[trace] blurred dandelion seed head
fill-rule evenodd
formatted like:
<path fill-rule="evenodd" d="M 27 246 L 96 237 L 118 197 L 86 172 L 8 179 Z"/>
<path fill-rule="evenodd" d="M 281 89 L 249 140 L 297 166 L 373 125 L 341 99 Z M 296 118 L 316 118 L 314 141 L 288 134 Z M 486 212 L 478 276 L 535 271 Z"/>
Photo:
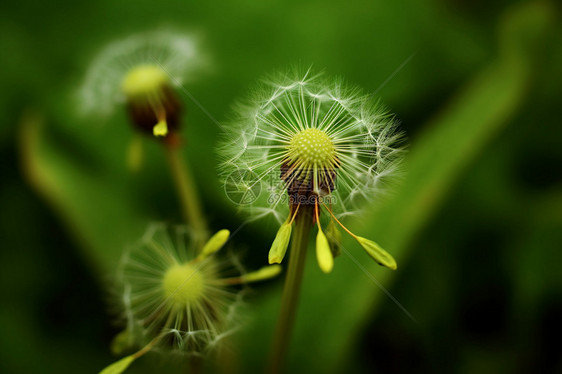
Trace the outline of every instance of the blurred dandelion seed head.
<path fill-rule="evenodd" d="M 307 188 L 313 196 L 329 196 L 328 203 L 336 216 L 340 217 L 357 213 L 369 202 L 377 197 L 384 191 L 384 187 L 398 172 L 404 150 L 401 146 L 403 135 L 397 130 L 395 121 L 378 102 L 373 101 L 358 88 L 347 85 L 340 80 L 327 78 L 320 74 L 314 75 L 309 69 L 303 72 L 293 71 L 268 78 L 249 100 L 238 105 L 235 110 L 235 118 L 229 126 L 225 126 L 225 133 L 218 151 L 222 159 L 220 170 L 227 191 L 247 189 L 260 192 L 259 196 L 255 196 L 251 204 L 240 204 L 240 209 L 246 211 L 254 219 L 271 215 L 281 223 L 288 217 L 290 195 L 292 190 Z M 236 178 L 228 177 L 235 174 Z"/>
<path fill-rule="evenodd" d="M 241 270 L 231 258 L 219 259 L 212 255 L 206 256 L 197 256 L 193 247 L 193 235 L 188 229 L 179 227 L 172 231 L 164 225 L 155 225 L 150 227 L 139 244 L 125 254 L 120 266 L 119 279 L 122 284 L 122 301 L 129 332 L 134 344 L 145 345 L 158 336 L 162 336 L 157 345 L 158 350 L 175 353 L 203 355 L 210 352 L 222 339 L 233 331 L 239 323 L 237 310 L 242 301 L 242 292 L 228 286 L 223 278 L 235 275 L 240 277 Z"/>
<path fill-rule="evenodd" d="M 153 84 L 155 79 L 161 82 L 167 82 L 177 86 L 196 79 L 209 67 L 209 60 L 201 49 L 201 44 L 198 38 L 192 35 L 179 32 L 161 31 L 152 31 L 133 35 L 110 43 L 95 56 L 78 91 L 78 111 L 83 114 L 95 114 L 103 116 L 110 115 L 117 105 L 125 103 L 126 97 L 129 93 L 138 93 L 143 88 L 143 84 Z"/>

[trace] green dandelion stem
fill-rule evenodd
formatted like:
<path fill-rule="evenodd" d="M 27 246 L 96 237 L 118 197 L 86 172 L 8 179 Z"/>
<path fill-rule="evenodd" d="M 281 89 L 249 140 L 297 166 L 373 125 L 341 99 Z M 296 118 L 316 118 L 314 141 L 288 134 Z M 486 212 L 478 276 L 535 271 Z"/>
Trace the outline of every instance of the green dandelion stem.
<path fill-rule="evenodd" d="M 278 373 L 282 371 L 282 365 L 287 353 L 299 299 L 300 290 L 305 262 L 309 240 L 309 234 L 313 223 L 311 210 L 307 208 L 302 208 L 295 220 L 295 226 L 293 234 L 288 268 L 282 297 L 280 315 L 277 323 L 270 360 L 269 373 Z"/>
<path fill-rule="evenodd" d="M 183 211 L 184 218 L 188 224 L 193 227 L 197 235 L 201 237 L 201 243 L 205 243 L 208 238 L 208 233 L 207 224 L 203 214 L 198 194 L 189 169 L 186 163 L 182 161 L 180 148 L 172 145 L 166 146 L 168 163 L 173 177 L 177 192 L 180 198 Z"/>

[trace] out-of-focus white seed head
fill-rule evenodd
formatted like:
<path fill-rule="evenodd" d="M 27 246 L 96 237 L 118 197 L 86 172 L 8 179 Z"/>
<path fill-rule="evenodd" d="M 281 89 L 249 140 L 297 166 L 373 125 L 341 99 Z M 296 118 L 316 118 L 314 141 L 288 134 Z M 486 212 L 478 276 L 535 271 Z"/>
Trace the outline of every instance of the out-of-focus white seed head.
<path fill-rule="evenodd" d="M 203 355 L 214 350 L 221 341 L 241 325 L 238 310 L 242 300 L 243 288 L 234 288 L 230 286 L 262 281 L 273 277 L 280 273 L 280 265 L 265 267 L 253 272 L 245 273 L 238 262 L 231 256 L 217 257 L 217 252 L 224 246 L 229 234 L 229 230 L 221 230 L 210 239 L 203 250 L 192 232 L 184 227 L 169 228 L 162 224 L 155 224 L 150 226 L 146 233 L 138 244 L 125 253 L 121 262 L 118 279 L 121 285 L 121 301 L 124 308 L 124 316 L 127 322 L 127 336 L 132 338 L 128 345 L 148 346 L 169 353 Z"/>
<path fill-rule="evenodd" d="M 219 341 L 237 326 L 236 310 L 241 301 L 241 294 L 222 280 L 234 275 L 240 276 L 239 270 L 228 257 L 220 259 L 214 256 L 198 257 L 194 246 L 193 234 L 184 228 L 169 229 L 164 225 L 151 225 L 139 244 L 126 253 L 122 261 L 119 278 L 123 286 L 122 300 L 129 331 L 137 344 L 142 347 L 155 339 L 159 339 L 156 348 L 162 351 L 184 354 L 205 354 L 215 347 Z"/>
<path fill-rule="evenodd" d="M 77 93 L 78 102 L 77 109 L 82 114 L 104 116 L 111 114 L 117 105 L 125 103 L 128 96 L 137 97 L 150 91 L 154 91 L 155 84 L 162 83 L 178 86 L 196 80 L 209 69 L 210 61 L 201 46 L 200 38 L 196 35 L 180 32 L 157 30 L 133 35 L 109 43 L 95 55 L 88 67 L 85 77 Z"/>

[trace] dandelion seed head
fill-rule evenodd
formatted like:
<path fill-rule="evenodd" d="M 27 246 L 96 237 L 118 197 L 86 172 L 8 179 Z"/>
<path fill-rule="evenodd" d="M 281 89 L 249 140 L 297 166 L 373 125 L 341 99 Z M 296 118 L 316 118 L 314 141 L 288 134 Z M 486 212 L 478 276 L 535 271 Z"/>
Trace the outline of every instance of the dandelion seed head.
<path fill-rule="evenodd" d="M 127 326 L 135 342 L 141 347 L 161 335 L 156 349 L 177 354 L 191 354 L 202 355 L 207 354 L 228 331 L 237 325 L 237 310 L 241 301 L 237 291 L 229 287 L 221 280 L 231 275 L 239 274 L 239 270 L 229 258 L 221 259 L 211 255 L 204 257 L 198 256 L 193 245 L 195 241 L 190 231 L 182 228 L 171 230 L 164 225 L 152 225 L 139 244 L 130 250 L 124 258 L 119 277 L 122 284 L 124 316 L 127 320 Z"/>
<path fill-rule="evenodd" d="M 385 186 L 396 176 L 404 151 L 402 147 L 402 133 L 397 130 L 396 120 L 378 102 L 374 101 L 357 88 L 346 84 L 341 80 L 328 78 L 309 69 L 305 71 L 292 71 L 267 78 L 250 99 L 236 106 L 233 120 L 226 129 L 218 151 L 222 159 L 220 170 L 225 186 L 225 190 L 261 186 L 261 192 L 251 204 L 241 204 L 240 208 L 254 219 L 272 215 L 280 224 L 287 218 L 290 207 L 286 200 L 295 194 L 301 194 L 307 188 L 312 196 L 330 196 L 329 204 L 335 215 L 341 217 L 356 214 L 372 201 L 381 196 Z M 235 172 L 241 174 L 243 178 L 227 178 Z"/>
<path fill-rule="evenodd" d="M 246 284 L 265 280 L 277 276 L 281 270 L 279 265 L 267 266 L 252 272 L 245 272 L 238 259 L 231 253 L 220 258 L 216 253 L 225 245 L 230 236 L 229 230 L 220 230 L 203 245 L 195 233 L 185 227 L 169 227 L 163 224 L 152 224 L 138 244 L 130 248 L 122 257 L 118 273 L 120 298 L 127 327 L 125 332 L 117 336 L 127 336 L 127 347 L 137 346 L 167 354 L 204 356 L 213 353 L 223 339 L 241 327 L 242 319 L 239 312 Z M 236 284 L 243 287 L 233 288 Z"/>

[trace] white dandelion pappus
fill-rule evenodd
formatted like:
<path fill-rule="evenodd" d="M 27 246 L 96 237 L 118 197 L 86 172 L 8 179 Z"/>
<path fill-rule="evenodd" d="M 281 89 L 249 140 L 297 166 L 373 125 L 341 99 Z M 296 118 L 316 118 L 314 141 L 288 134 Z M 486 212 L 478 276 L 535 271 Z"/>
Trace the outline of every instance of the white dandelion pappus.
<path fill-rule="evenodd" d="M 269 253 L 269 263 L 280 263 L 284 258 L 292 233 L 292 225 L 298 215 L 304 217 L 305 225 L 317 223 L 316 251 L 319 268 L 326 273 L 331 272 L 341 244 L 341 236 L 337 224 L 350 234 L 376 262 L 393 270 L 397 268 L 394 258 L 373 241 L 354 234 L 340 222 L 341 218 L 358 212 L 382 192 L 383 184 L 398 171 L 403 151 L 401 147 L 402 133 L 397 131 L 394 119 L 360 90 L 346 85 L 341 80 L 328 80 L 319 75 L 312 75 L 310 69 L 303 74 L 291 74 L 277 77 L 267 82 L 250 104 L 239 106 L 237 119 L 226 130 L 225 139 L 219 149 L 222 158 L 221 171 L 226 191 L 247 192 L 263 191 L 250 202 L 239 207 L 248 211 L 253 220 L 271 214 L 281 224 Z M 324 233 L 321 220 L 330 219 Z"/>
<path fill-rule="evenodd" d="M 251 189 L 261 184 L 261 194 L 250 204 L 241 204 L 240 208 L 248 212 L 251 218 L 258 218 L 272 214 L 281 224 L 289 214 L 287 189 L 295 182 L 296 175 L 300 172 L 310 184 L 310 191 L 329 202 L 334 214 L 339 218 L 359 212 L 365 205 L 383 192 L 383 187 L 398 171 L 403 151 L 401 147 L 402 135 L 397 129 L 394 119 L 377 103 L 371 100 L 357 88 L 347 86 L 340 80 L 330 80 L 318 75 L 313 75 L 309 70 L 302 74 L 293 73 L 270 78 L 250 102 L 238 106 L 235 119 L 230 126 L 225 126 L 225 139 L 220 146 L 219 153 L 223 158 L 220 171 L 226 184 L 236 184 L 228 187 L 233 190 Z M 282 178 L 283 168 L 290 167 L 290 174 Z M 236 172 L 239 178 L 227 178 Z"/>

